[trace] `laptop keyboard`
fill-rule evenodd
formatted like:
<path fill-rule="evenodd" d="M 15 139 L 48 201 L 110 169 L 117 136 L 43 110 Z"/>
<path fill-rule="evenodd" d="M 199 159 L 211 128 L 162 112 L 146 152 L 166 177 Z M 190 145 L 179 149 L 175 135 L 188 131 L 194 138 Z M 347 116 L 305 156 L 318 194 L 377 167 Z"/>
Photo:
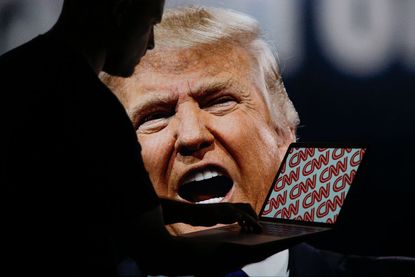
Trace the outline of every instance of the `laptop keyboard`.
<path fill-rule="evenodd" d="M 284 224 L 274 224 L 266 223 L 262 222 L 261 224 L 263 228 L 263 233 L 276 235 L 284 237 L 285 236 L 293 236 L 305 233 L 307 233 L 320 230 L 322 229 L 308 226 L 303 226 Z"/>
<path fill-rule="evenodd" d="M 263 227 L 262 233 L 264 234 L 268 234 L 275 235 L 283 237 L 287 237 L 299 235 L 304 233 L 308 233 L 316 231 L 321 231 L 321 228 L 309 226 L 304 226 L 284 224 L 276 224 L 264 222 L 261 222 L 261 226 Z M 224 229 L 237 232 L 241 231 L 240 230 L 240 226 L 237 224 L 231 224 L 233 225 L 229 225 L 221 227 L 221 229 Z"/>

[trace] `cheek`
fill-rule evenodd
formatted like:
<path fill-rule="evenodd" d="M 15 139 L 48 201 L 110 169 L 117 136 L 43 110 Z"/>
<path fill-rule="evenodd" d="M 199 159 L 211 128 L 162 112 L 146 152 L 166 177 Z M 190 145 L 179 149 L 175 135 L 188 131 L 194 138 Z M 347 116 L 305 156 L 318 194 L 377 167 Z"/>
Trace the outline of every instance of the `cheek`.
<path fill-rule="evenodd" d="M 143 159 L 144 165 L 149 175 L 155 189 L 158 194 L 162 196 L 167 194 L 167 190 L 166 179 L 165 173 L 168 166 L 169 158 L 167 154 L 171 152 L 170 147 L 171 143 L 169 143 L 167 137 L 160 134 L 154 134 L 150 135 L 139 135 L 138 138 L 142 149 L 141 154 Z"/>
<path fill-rule="evenodd" d="M 257 143 L 255 144 L 255 148 L 254 150 L 256 154 L 255 159 L 255 163 L 257 167 L 257 171 L 260 175 L 263 181 L 258 183 L 261 184 L 266 187 L 270 186 L 273 178 L 279 167 L 281 161 L 279 148 L 278 146 L 279 142 L 279 138 L 274 130 L 267 126 L 258 126 L 257 131 L 255 135 Z"/>
<path fill-rule="evenodd" d="M 245 200 L 254 205 L 257 211 L 261 208 L 262 202 L 268 189 L 272 182 L 275 174 L 280 164 L 280 158 L 278 148 L 278 137 L 275 131 L 261 120 L 254 120 L 255 117 L 248 116 L 242 117 L 240 116 L 228 122 L 228 126 L 223 133 L 225 142 L 228 150 L 233 159 L 237 164 L 240 176 L 237 196 L 235 197 Z"/>
<path fill-rule="evenodd" d="M 232 156 L 241 163 L 240 167 L 252 166 L 263 161 L 268 164 L 278 157 L 278 144 L 279 140 L 275 131 L 260 119 L 249 114 L 239 113 L 220 120 L 217 125 L 219 136 Z"/>

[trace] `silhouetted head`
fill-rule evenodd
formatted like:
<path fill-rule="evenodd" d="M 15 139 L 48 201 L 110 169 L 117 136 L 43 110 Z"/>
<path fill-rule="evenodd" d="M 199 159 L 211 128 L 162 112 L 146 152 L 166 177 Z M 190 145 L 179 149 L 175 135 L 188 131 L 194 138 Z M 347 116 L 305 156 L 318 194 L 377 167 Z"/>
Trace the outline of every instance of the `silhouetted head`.
<path fill-rule="evenodd" d="M 75 42 L 82 45 L 78 45 L 92 62 L 95 69 L 102 70 L 109 74 L 124 77 L 132 75 L 134 68 L 145 54 L 148 49 L 154 48 L 153 26 L 161 21 L 165 0 L 65 0 L 61 16 L 57 23 L 64 26 L 64 33 L 71 34 L 73 43 L 75 37 Z"/>

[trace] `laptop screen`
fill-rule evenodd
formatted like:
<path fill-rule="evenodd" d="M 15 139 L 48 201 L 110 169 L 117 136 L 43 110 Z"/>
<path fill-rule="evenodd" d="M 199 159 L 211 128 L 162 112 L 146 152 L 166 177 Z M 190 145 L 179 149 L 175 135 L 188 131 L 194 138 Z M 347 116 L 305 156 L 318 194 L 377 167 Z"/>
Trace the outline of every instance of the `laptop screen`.
<path fill-rule="evenodd" d="M 289 148 L 273 184 L 266 203 L 261 212 L 261 217 L 297 220 L 324 223 L 335 223 L 336 220 L 365 152 L 366 148 L 328 147 L 324 148 L 299 146 L 299 147 L 294 146 Z"/>

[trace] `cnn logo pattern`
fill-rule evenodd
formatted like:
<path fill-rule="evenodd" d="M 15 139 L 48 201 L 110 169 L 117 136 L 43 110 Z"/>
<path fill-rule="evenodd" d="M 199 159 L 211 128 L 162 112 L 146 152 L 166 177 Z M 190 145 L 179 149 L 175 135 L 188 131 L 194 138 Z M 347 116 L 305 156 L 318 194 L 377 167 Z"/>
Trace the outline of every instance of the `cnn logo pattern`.
<path fill-rule="evenodd" d="M 286 161 L 282 166 L 281 171 L 277 180 L 273 185 L 273 189 L 262 215 L 266 217 L 288 219 L 292 219 L 317 222 L 330 223 L 334 223 L 357 171 L 364 154 L 365 149 L 345 148 L 292 148 L 288 154 Z"/>

